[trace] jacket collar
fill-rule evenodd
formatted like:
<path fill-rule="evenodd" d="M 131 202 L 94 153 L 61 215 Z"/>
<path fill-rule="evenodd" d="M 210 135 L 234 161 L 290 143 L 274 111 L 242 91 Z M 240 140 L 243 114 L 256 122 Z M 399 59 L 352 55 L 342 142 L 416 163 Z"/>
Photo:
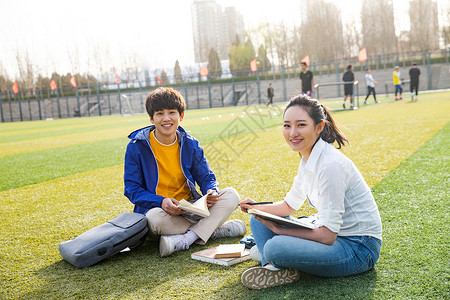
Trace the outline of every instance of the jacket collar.
<path fill-rule="evenodd" d="M 134 131 L 127 137 L 133 140 L 141 140 L 148 141 L 149 139 L 149 135 L 151 131 L 155 130 L 155 125 L 151 125 Z M 182 139 L 183 140 L 187 133 L 186 132 L 180 125 L 177 129 L 178 139 L 181 144 Z"/>

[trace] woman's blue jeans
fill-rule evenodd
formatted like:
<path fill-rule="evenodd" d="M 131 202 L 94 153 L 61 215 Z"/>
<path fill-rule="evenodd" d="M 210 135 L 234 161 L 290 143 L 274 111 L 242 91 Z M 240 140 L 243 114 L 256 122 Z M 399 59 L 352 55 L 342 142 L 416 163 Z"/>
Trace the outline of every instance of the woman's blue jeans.
<path fill-rule="evenodd" d="M 303 272 L 319 276 L 328 277 L 348 276 L 364 272 L 372 269 L 378 260 L 381 248 L 381 241 L 375 237 L 369 236 L 338 236 L 332 245 L 328 245 L 300 238 L 282 235 L 277 235 L 259 221 L 252 216 L 250 222 L 250 226 L 258 248 L 262 257 L 262 265 L 269 263 L 279 268 L 292 268 L 297 269 Z"/>

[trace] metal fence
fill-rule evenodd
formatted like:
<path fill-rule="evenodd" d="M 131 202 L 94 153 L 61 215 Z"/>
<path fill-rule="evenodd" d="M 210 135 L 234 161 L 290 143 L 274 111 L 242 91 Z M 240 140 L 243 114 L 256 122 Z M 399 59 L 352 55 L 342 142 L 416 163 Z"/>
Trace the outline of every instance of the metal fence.
<path fill-rule="evenodd" d="M 76 89 L 66 87 L 61 94 L 59 90 L 53 91 L 46 89 L 32 91 L 32 96 L 24 97 L 20 91 L 16 96 L 12 91 L 0 94 L 0 116 L 1 122 L 7 122 L 64 118 L 98 116 L 120 114 L 141 114 L 146 113 L 145 106 L 146 95 L 156 86 L 145 86 L 138 82 L 117 85 L 115 91 L 100 84 L 96 86 L 83 86 Z M 402 56 L 379 56 L 370 58 L 364 63 L 358 62 L 356 58 L 326 63 L 311 62 L 310 70 L 314 73 L 315 81 L 320 87 L 315 96 L 321 99 L 329 99 L 343 96 L 342 82 L 341 77 L 348 64 L 352 64 L 356 79 L 360 84 L 355 86 L 355 95 L 365 95 L 364 74 L 364 68 L 370 66 L 375 79 L 379 82 L 378 92 L 393 93 L 392 74 L 394 66 L 399 65 L 406 73 L 412 61 L 417 62 L 422 71 L 419 90 L 445 89 L 450 87 L 449 58 L 450 49 L 432 53 L 406 54 Z M 173 85 L 185 98 L 188 109 L 195 109 L 254 104 L 262 104 L 267 102 L 266 97 L 268 84 L 272 83 L 275 90 L 274 102 L 285 101 L 300 92 L 298 75 L 301 69 L 298 65 L 292 67 L 241 73 L 228 74 L 226 79 L 218 80 L 196 78 L 198 82 L 193 82 L 195 77 L 185 78 L 184 84 Z M 154 83 L 146 81 L 146 84 Z"/>

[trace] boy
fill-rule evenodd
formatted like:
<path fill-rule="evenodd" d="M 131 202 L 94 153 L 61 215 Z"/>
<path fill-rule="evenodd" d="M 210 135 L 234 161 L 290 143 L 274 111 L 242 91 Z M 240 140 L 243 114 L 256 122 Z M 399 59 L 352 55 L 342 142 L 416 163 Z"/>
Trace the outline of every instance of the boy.
<path fill-rule="evenodd" d="M 413 63 L 413 64 L 410 70 L 409 69 L 410 81 L 410 87 L 411 97 L 411 101 L 414 101 L 414 89 L 415 91 L 415 99 L 417 102 L 418 98 L 419 78 L 419 77 L 421 73 L 419 68 L 418 68 L 416 63 Z"/>
<path fill-rule="evenodd" d="M 308 70 L 306 62 L 301 62 L 301 67 L 302 71 L 300 73 L 300 87 L 302 94 L 305 94 L 311 97 L 314 92 L 314 76 L 312 72 Z"/>
<path fill-rule="evenodd" d="M 402 88 L 401 75 L 399 66 L 397 66 L 396 65 L 395 70 L 393 73 L 393 83 L 395 87 L 395 101 L 397 101 L 398 100 L 397 95 L 399 93 L 400 98 L 398 99 L 402 100 Z"/>
<path fill-rule="evenodd" d="M 343 102 L 343 106 L 344 110 L 346 108 L 345 104 L 348 96 L 350 97 L 350 109 L 354 109 L 353 98 L 353 83 L 355 79 L 352 70 L 352 65 L 348 65 L 347 67 L 347 71 L 344 73 L 343 78 L 344 84 L 344 94 L 345 96 Z"/>
<path fill-rule="evenodd" d="M 149 94 L 146 100 L 146 109 L 153 125 L 135 131 L 129 135 L 130 141 L 126 149 L 124 174 L 125 194 L 134 205 L 134 212 L 145 214 L 149 225 L 150 233 L 161 237 L 159 247 L 161 257 L 168 256 L 174 252 L 187 249 L 196 241 L 200 244 L 205 244 L 209 238 L 216 238 L 242 236 L 247 232 L 243 221 L 235 220 L 225 222 L 240 202 L 238 193 L 233 188 L 227 188 L 220 191 L 214 174 L 210 169 L 203 152 L 197 140 L 191 136 L 179 125 L 184 116 L 185 102 L 182 96 L 175 90 L 171 88 L 158 88 Z M 195 188 L 196 182 L 204 195 L 210 191 L 215 193 L 207 196 L 207 200 L 210 216 L 203 218 L 187 214 L 177 207 L 181 199 L 192 200 L 202 197 Z"/>

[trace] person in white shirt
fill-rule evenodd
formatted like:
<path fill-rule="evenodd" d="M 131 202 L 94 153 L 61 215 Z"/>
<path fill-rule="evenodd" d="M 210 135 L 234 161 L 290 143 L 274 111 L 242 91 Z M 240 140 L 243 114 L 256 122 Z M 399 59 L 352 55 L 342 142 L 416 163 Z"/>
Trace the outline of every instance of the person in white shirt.
<path fill-rule="evenodd" d="M 371 73 L 371 69 L 370 68 L 366 68 L 366 72 L 365 77 L 367 88 L 367 93 L 366 97 L 364 101 L 364 104 L 367 104 L 367 100 L 371 93 L 373 96 L 375 103 L 379 103 L 376 99 L 375 84 L 376 86 L 377 82 L 373 77 Z"/>
<path fill-rule="evenodd" d="M 280 226 L 272 222 L 252 216 L 250 222 L 252 233 L 261 256 L 261 266 L 248 269 L 242 275 L 242 283 L 253 290 L 293 282 L 299 278 L 299 271 L 325 277 L 348 276 L 364 272 L 373 268 L 379 257 L 381 248 L 382 228 L 379 212 L 370 189 L 353 162 L 338 150 L 349 141 L 339 130 L 328 109 L 317 100 L 304 95 L 300 95 L 291 99 L 284 112 L 283 136 L 293 151 L 299 152 L 302 157 L 297 175 L 294 179 L 293 186 L 283 201 L 262 205 L 247 205 L 255 201 L 247 198 L 240 203 L 241 210 L 245 212 L 252 208 L 284 217 L 290 215 L 301 207 L 306 200 L 317 210 L 315 229 L 297 229 Z M 338 149 L 334 148 L 333 143 L 337 144 Z"/>

